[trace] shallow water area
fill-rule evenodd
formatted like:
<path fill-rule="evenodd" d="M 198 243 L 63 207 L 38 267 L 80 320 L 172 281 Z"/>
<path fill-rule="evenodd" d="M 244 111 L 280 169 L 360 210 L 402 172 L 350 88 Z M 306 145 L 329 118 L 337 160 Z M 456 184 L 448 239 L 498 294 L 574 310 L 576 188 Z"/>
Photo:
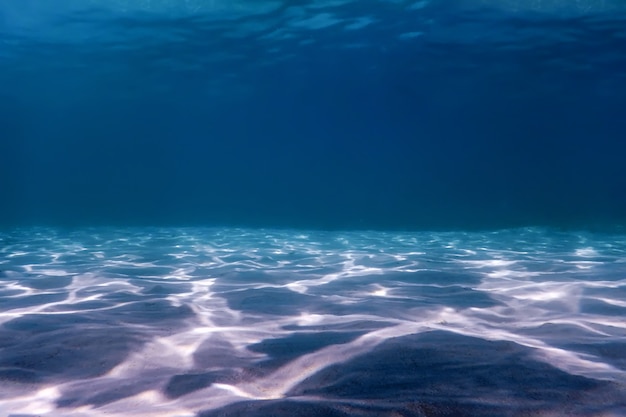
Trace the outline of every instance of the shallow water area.
<path fill-rule="evenodd" d="M 468 416 L 626 416 L 626 235 L 565 232 L 535 228 L 512 229 L 489 232 L 333 232 L 280 229 L 208 228 L 100 228 L 81 229 L 21 228 L 0 233 L 0 414 L 19 416 L 123 416 L 205 416 L 399 416 L 463 415 Z"/>
<path fill-rule="evenodd" d="M 461 416 L 626 417 L 626 191 L 626 3 L 622 0 L 55 0 L 1 0 L 0 13 L 0 415 L 15 417 L 113 417 L 313 416 L 402 417 Z"/>

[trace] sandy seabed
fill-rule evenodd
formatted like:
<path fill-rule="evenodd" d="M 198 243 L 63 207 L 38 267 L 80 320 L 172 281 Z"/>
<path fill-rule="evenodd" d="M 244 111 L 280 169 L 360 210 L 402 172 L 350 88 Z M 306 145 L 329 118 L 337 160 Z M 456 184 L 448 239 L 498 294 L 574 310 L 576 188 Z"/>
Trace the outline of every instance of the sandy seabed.
<path fill-rule="evenodd" d="M 561 232 L 535 228 L 485 232 L 323 232 L 319 231 L 207 228 L 98 228 L 67 231 L 45 228 L 24 228 L 0 232 L 0 415 L 15 416 L 379 416 L 626 416 L 626 235 Z"/>

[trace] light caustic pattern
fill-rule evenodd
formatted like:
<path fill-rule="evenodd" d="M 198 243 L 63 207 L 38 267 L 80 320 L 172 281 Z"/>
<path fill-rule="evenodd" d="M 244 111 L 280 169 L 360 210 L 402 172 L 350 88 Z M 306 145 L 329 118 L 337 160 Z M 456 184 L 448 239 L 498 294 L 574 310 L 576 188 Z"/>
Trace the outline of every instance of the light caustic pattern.
<path fill-rule="evenodd" d="M 10 230 L 0 234 L 0 415 L 29 416 L 247 416 L 278 415 L 381 416 L 474 415 L 626 416 L 626 235 L 566 233 L 540 229 L 519 229 L 485 233 L 443 232 L 396 233 L 184 228 L 59 230 L 34 228 Z"/>

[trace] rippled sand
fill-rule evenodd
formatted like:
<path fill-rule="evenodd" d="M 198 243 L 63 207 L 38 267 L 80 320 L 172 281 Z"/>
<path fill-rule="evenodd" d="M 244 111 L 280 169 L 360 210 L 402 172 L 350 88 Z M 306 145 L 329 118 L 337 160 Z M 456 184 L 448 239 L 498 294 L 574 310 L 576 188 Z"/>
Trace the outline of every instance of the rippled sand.
<path fill-rule="evenodd" d="M 431 416 L 435 415 L 476 416 L 626 416 L 626 235 L 564 233 L 540 229 L 517 229 L 486 233 L 434 233 L 332 232 L 198 228 L 88 229 L 69 231 L 28 227 L 0 233 L 0 414 L 26 416 Z"/>

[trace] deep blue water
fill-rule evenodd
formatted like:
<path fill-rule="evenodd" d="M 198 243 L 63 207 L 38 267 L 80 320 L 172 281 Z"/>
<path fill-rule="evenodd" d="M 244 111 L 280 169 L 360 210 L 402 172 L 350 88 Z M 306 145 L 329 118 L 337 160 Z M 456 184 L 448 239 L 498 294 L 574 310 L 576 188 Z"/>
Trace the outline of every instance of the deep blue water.
<path fill-rule="evenodd" d="M 626 6 L 618 0 L 368 1 L 152 1 L 5 0 L 0 7 L 0 217 L 3 224 L 96 225 L 221 225 L 326 228 L 425 229 L 492 228 L 537 225 L 580 228 L 609 227 L 626 219 L 626 169 L 622 159 L 626 149 Z"/>
<path fill-rule="evenodd" d="M 626 3 L 620 0 L 47 0 L 1 0 L 0 5 L 0 415 L 14 417 L 327 417 L 626 417 Z"/>

